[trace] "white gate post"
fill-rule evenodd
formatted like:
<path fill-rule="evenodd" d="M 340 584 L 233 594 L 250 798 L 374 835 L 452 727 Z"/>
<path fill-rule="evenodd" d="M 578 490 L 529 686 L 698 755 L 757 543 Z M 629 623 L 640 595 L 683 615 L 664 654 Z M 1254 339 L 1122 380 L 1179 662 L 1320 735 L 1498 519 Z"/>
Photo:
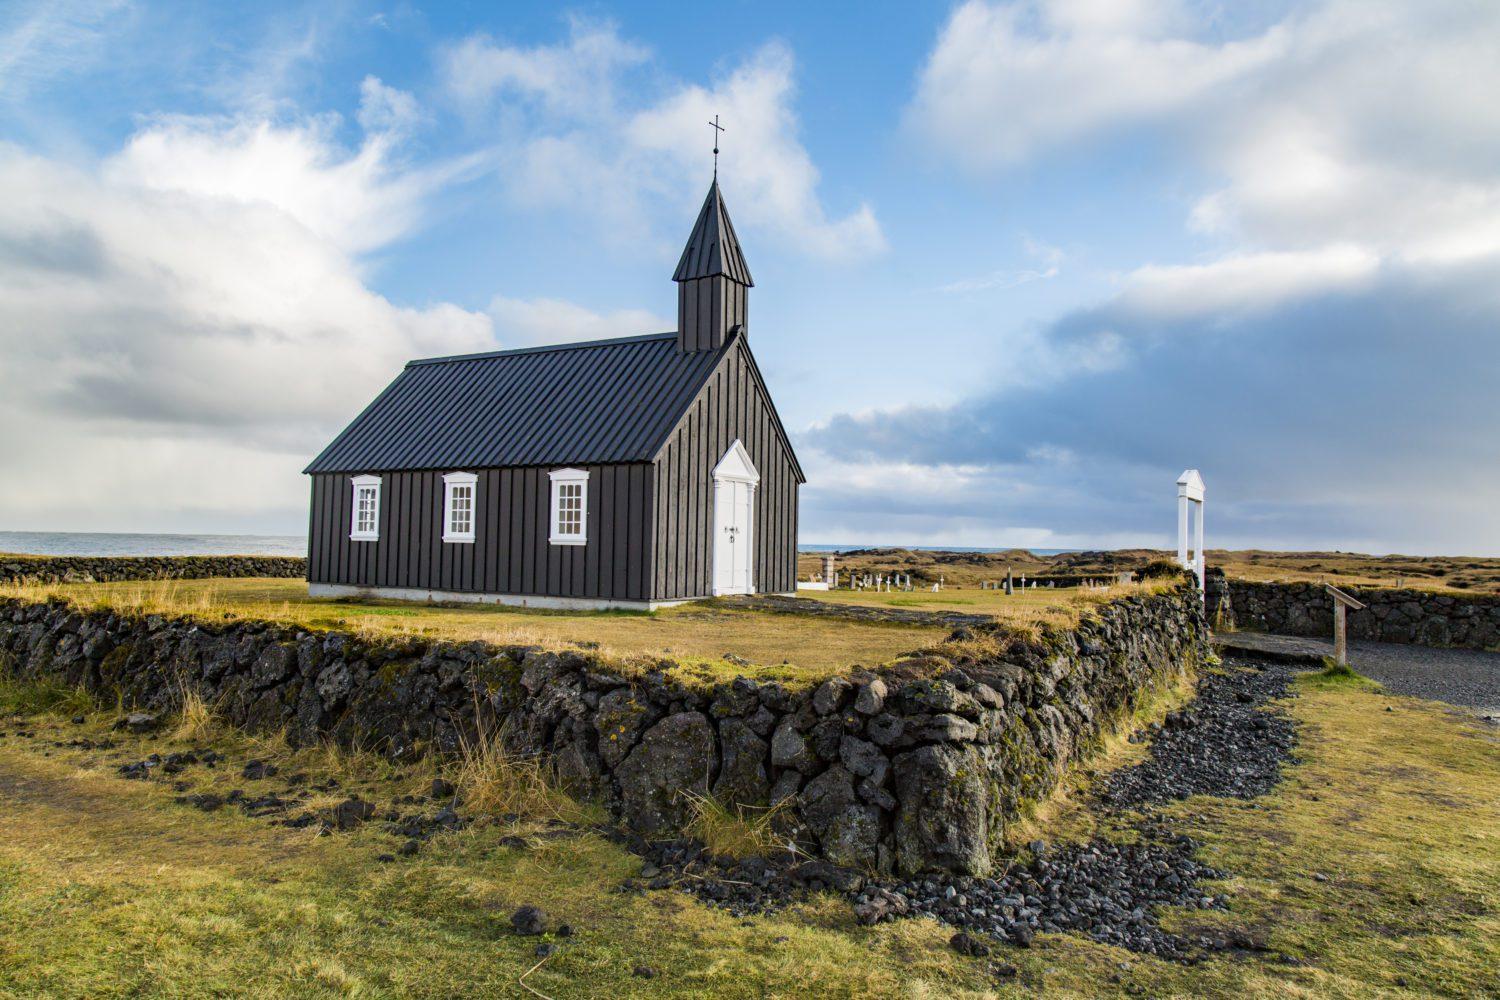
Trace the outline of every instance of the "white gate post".
<path fill-rule="evenodd" d="M 1200 473 L 1195 468 L 1184 471 L 1177 481 L 1178 491 L 1178 562 L 1182 567 L 1194 571 L 1202 595 L 1205 584 L 1206 560 L 1204 552 L 1204 525 L 1203 518 L 1205 487 Z M 1196 511 L 1193 558 L 1188 559 L 1189 524 L 1190 512 Z"/>

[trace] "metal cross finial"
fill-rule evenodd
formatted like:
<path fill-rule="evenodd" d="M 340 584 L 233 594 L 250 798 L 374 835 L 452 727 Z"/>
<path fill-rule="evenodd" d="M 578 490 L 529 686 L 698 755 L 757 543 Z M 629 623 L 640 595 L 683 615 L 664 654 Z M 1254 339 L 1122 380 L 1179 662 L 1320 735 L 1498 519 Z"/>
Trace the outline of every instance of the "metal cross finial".
<path fill-rule="evenodd" d="M 714 158 L 714 178 L 716 181 L 717 175 L 717 159 L 720 150 L 718 144 L 719 134 L 726 130 L 719 123 L 719 117 L 716 113 L 714 120 L 708 123 L 715 131 L 713 152 Z"/>

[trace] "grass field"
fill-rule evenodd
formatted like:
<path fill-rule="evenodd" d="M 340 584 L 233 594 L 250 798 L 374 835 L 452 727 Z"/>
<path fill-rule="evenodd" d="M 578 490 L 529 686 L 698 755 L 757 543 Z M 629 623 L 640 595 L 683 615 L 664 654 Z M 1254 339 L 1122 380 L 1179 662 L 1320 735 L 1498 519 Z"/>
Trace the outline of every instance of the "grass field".
<path fill-rule="evenodd" d="M 54 595 L 84 606 L 198 617 L 215 622 L 230 617 L 269 620 L 313 628 L 340 628 L 378 634 L 415 634 L 444 639 L 536 644 L 556 648 L 577 644 L 626 661 L 632 657 L 668 655 L 693 675 L 709 679 L 745 673 L 795 684 L 811 682 L 858 665 L 875 666 L 943 640 L 951 630 L 945 626 L 853 622 L 820 617 L 736 609 L 711 600 L 650 612 L 559 612 L 486 605 L 430 605 L 409 602 L 309 597 L 304 581 L 284 579 L 234 578 L 222 579 L 67 584 L 0 588 L 0 594 L 36 599 Z M 940 593 L 804 592 L 829 602 L 985 614 L 1015 625 L 1073 624 L 1089 607 L 1117 597 L 1159 589 L 1157 585 L 1128 585 L 1100 590 L 1027 591 L 1008 598 L 993 592 L 953 591 Z"/>
<path fill-rule="evenodd" d="M 1067 935 L 1043 934 L 1029 951 L 1002 947 L 988 960 L 963 959 L 945 946 L 951 930 L 925 920 L 859 927 L 842 901 L 824 897 L 777 916 L 737 919 L 676 894 L 613 891 L 641 862 L 592 832 L 554 834 L 540 818 L 478 826 L 431 841 L 417 858 L 379 862 L 399 841 L 374 825 L 327 837 L 271 826 L 228 809 L 209 814 L 174 804 L 167 783 L 124 781 L 112 775 L 115 764 L 186 745 L 134 736 L 104 754 L 53 744 L 104 734 L 114 712 L 92 712 L 79 727 L 65 721 L 80 706 L 64 691 L 51 711 L 17 720 L 10 713 L 48 704 L 33 691 L 0 687 L 0 971 L 0 995 L 18 997 L 235 996 L 290 997 L 614 996 L 841 997 L 1118 996 L 1479 997 L 1500 981 L 1500 758 L 1496 735 L 1434 704 L 1385 696 L 1362 681 L 1303 680 L 1289 708 L 1300 724 L 1302 761 L 1274 793 L 1252 803 L 1199 797 L 1165 810 L 1203 845 L 1202 859 L 1231 872 L 1229 913 L 1168 914 L 1168 924 L 1242 930 L 1268 950 L 1216 956 L 1194 967 L 1163 962 Z M 193 791 L 245 786 L 238 769 L 247 756 L 270 757 L 316 781 L 331 774 L 377 803 L 411 790 L 432 776 L 422 763 L 401 772 L 352 756 L 258 744 L 232 734 L 217 741 L 231 756 L 217 771 L 185 771 Z M 534 939 L 513 936 L 507 918 L 521 903 L 537 903 L 576 931 L 539 965 Z M 1051 839 L 1123 832 L 1100 819 L 1077 794 L 1053 810 L 1036 832 Z M 1143 750 L 1121 742 L 1106 764 L 1118 766 Z M 1019 971 L 1013 978 L 996 978 L 1002 963 Z"/>
<path fill-rule="evenodd" d="M 1283 552 L 1252 550 L 1235 551 L 1208 549 L 1208 565 L 1221 568 L 1231 577 L 1255 580 L 1326 582 L 1348 586 L 1397 586 L 1463 592 L 1500 593 L 1500 558 L 1382 555 L 1336 552 Z M 942 576 L 951 588 L 978 589 L 982 580 L 1003 580 L 1007 569 L 1031 577 L 1044 574 L 1096 574 L 1105 579 L 1153 561 L 1175 557 L 1175 553 L 1145 549 L 1063 553 L 1039 556 L 1021 549 L 990 553 L 921 551 L 894 548 L 861 550 L 837 556 L 839 570 L 875 574 L 899 570 L 929 584 Z M 805 579 L 822 568 L 823 553 L 804 552 L 799 554 L 798 577 Z"/>
<path fill-rule="evenodd" d="M 1018 589 L 1008 597 L 1002 590 L 963 589 L 947 588 L 938 592 L 927 590 L 880 592 L 868 590 L 801 591 L 798 596 L 839 604 L 861 605 L 935 611 L 953 611 L 990 616 L 1018 627 L 1046 623 L 1065 627 L 1076 623 L 1080 614 L 1093 606 L 1131 595 L 1158 593 L 1167 589 L 1168 584 L 1156 581 L 1147 583 L 1115 585 L 1096 588 L 1036 588 Z"/>

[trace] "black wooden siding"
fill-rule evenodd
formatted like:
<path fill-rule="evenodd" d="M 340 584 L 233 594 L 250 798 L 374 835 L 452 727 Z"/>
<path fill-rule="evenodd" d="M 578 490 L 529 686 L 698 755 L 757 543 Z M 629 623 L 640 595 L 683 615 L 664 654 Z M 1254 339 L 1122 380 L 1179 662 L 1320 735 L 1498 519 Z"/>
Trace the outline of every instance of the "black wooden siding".
<path fill-rule="evenodd" d="M 754 514 L 754 584 L 760 592 L 787 592 L 795 590 L 796 570 L 797 504 L 800 474 L 794 458 L 782 435 L 770 400 L 762 387 L 743 341 L 738 339 L 678 425 L 655 464 L 654 515 L 655 562 L 654 597 L 660 601 L 712 594 L 713 470 L 735 439 L 742 441 L 762 479 L 756 491 Z"/>
<path fill-rule="evenodd" d="M 748 325 L 747 287 L 719 276 L 683 281 L 679 285 L 679 344 L 685 352 L 713 351 L 721 347 L 729 333 L 737 326 L 743 328 Z"/>
<path fill-rule="evenodd" d="M 353 489 L 350 473 L 313 475 L 308 569 L 310 582 L 357 586 L 639 601 L 651 600 L 649 584 L 654 575 L 650 555 L 652 468 L 648 463 L 579 466 L 589 471 L 587 545 L 567 546 L 550 544 L 550 467 L 387 472 L 371 471 L 381 478 L 379 541 L 350 541 Z M 443 472 L 477 472 L 474 543 L 443 543 Z"/>

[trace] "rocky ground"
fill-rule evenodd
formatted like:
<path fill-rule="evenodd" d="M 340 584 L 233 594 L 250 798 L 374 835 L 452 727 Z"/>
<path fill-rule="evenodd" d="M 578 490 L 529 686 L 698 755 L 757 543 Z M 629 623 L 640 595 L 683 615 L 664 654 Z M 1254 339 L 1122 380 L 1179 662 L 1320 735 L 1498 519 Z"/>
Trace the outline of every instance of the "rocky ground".
<path fill-rule="evenodd" d="M 1028 947 L 1037 932 L 1073 931 L 1138 952 L 1190 962 L 1213 950 L 1255 950 L 1260 944 L 1244 935 L 1186 938 L 1163 930 L 1153 908 L 1164 905 L 1201 909 L 1228 909 L 1229 903 L 1202 884 L 1226 876 L 1194 860 L 1195 841 L 1173 829 L 1150 809 L 1152 805 L 1197 794 L 1252 798 L 1274 787 L 1295 743 L 1293 725 L 1272 703 L 1287 696 L 1292 667 L 1237 660 L 1200 680 L 1195 701 L 1141 735 L 1153 742 L 1148 760 L 1114 774 L 1100 792 L 1100 807 L 1108 811 L 1141 810 L 1133 825 L 1140 839 L 1132 844 L 1099 839 L 1085 843 L 1050 845 L 1036 841 L 991 879 L 944 875 L 907 879 L 875 879 L 791 852 L 737 861 L 712 857 L 699 844 L 684 840 L 648 843 L 635 838 L 631 847 L 648 858 L 640 878 L 622 885 L 623 892 L 676 889 L 741 915 L 774 911 L 814 890 L 836 891 L 848 898 L 862 923 L 928 915 L 957 929 L 951 945 L 966 954 L 986 955 L 995 941 Z"/>
<path fill-rule="evenodd" d="M 1252 799 L 1274 787 L 1296 741 L 1292 724 L 1273 704 L 1287 695 L 1293 666 L 1241 659 L 1201 678 L 1194 701 L 1137 736 L 1152 741 L 1148 760 L 1113 773 L 1098 791 L 1099 808 L 1126 817 L 1139 839 L 1129 844 L 1106 839 L 1054 845 L 1034 841 L 991 878 L 939 875 L 903 879 L 875 878 L 804 855 L 794 850 L 741 859 L 716 857 L 693 839 L 651 841 L 613 827 L 585 827 L 554 820 L 539 836 L 548 839 L 598 831 L 646 859 L 639 875 L 618 886 L 621 892 L 681 891 L 740 916 L 775 912 L 815 891 L 845 896 L 863 924 L 927 915 L 956 929 L 951 946 L 968 955 L 985 956 L 1000 942 L 1028 948 L 1038 932 L 1071 931 L 1144 954 L 1192 962 L 1209 952 L 1260 947 L 1246 936 L 1185 938 L 1162 929 L 1155 908 L 1227 909 L 1230 903 L 1203 884 L 1226 876 L 1194 859 L 1197 844 L 1162 819 L 1151 806 L 1198 794 Z M 434 779 L 427 795 L 394 795 L 389 801 L 373 802 L 331 777 L 312 783 L 306 773 L 282 773 L 274 763 L 256 758 L 234 760 L 209 747 L 192 747 L 115 764 L 121 779 L 168 782 L 181 806 L 208 811 L 230 808 L 274 824 L 338 834 L 377 822 L 400 844 L 378 858 L 391 863 L 418 854 L 428 838 L 476 822 L 463 814 L 461 798 L 446 780 Z M 191 792 L 191 769 L 237 768 L 239 780 L 228 792 Z M 116 728 L 135 735 L 149 735 L 159 721 L 147 712 L 122 717 Z M 108 753 L 117 747 L 111 740 L 58 740 L 52 746 Z M 10 735 L 30 741 L 35 735 L 19 728 Z M 525 848 L 529 840 L 517 837 L 508 846 Z"/>

